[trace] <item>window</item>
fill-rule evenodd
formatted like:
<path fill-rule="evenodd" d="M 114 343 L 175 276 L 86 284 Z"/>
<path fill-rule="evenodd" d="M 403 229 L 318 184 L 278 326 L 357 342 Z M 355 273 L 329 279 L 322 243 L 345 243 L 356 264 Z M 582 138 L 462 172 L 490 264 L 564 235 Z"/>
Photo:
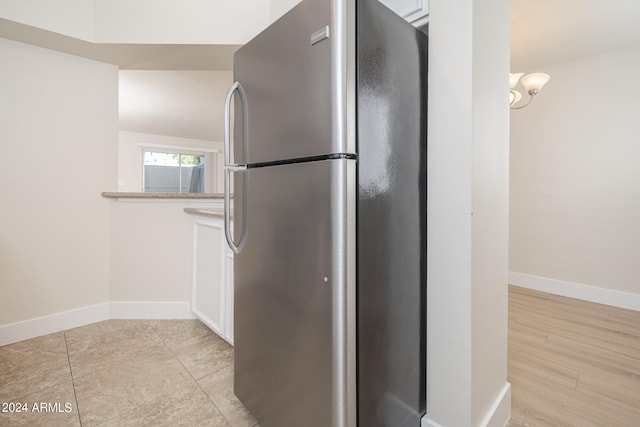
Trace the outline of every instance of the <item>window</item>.
<path fill-rule="evenodd" d="M 192 193 L 202 193 L 206 191 L 207 176 L 211 173 L 208 166 L 209 160 L 206 153 L 186 152 L 158 149 L 143 149 L 143 192 L 169 192 Z"/>

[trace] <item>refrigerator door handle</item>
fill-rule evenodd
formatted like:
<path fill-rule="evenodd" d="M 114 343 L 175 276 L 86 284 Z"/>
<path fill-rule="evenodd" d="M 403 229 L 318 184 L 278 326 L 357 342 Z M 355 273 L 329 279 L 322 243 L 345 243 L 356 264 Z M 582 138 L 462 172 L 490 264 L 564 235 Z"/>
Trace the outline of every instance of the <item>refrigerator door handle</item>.
<path fill-rule="evenodd" d="M 230 189 L 231 173 L 238 172 L 244 174 L 246 170 L 246 166 L 231 163 L 230 159 L 231 143 L 231 120 L 230 115 L 231 101 L 235 92 L 239 94 L 242 106 L 243 152 L 243 161 L 247 160 L 247 144 L 248 134 L 247 117 L 248 113 L 246 95 L 240 83 L 236 80 L 227 93 L 225 101 L 224 114 L 224 219 L 225 235 L 228 245 L 237 255 L 241 250 L 246 240 L 248 231 L 247 190 L 248 189 L 247 182 L 248 176 L 246 173 L 242 182 L 242 230 L 239 242 L 236 245 L 231 231 L 230 216 Z"/>
<path fill-rule="evenodd" d="M 235 254 L 238 254 L 241 250 L 246 240 L 248 231 L 248 224 L 247 193 L 248 187 L 247 182 L 248 178 L 248 174 L 246 174 L 246 168 L 242 167 L 232 167 L 224 169 L 224 224 L 226 240 L 229 246 Z M 236 245 L 231 231 L 230 222 L 230 186 L 231 174 L 235 172 L 244 174 L 242 193 L 242 230 L 239 242 Z"/>
<path fill-rule="evenodd" d="M 238 92 L 241 101 L 242 109 L 242 127 L 243 133 L 242 137 L 243 141 L 242 148 L 243 158 L 243 162 L 247 162 L 248 130 L 247 120 L 248 112 L 246 94 L 240 83 L 237 80 L 230 88 L 227 93 L 225 101 L 224 114 L 224 167 L 235 166 L 239 165 L 235 163 L 232 164 L 230 160 L 231 142 L 231 119 L 230 115 L 231 105 L 231 101 L 235 92 Z"/>

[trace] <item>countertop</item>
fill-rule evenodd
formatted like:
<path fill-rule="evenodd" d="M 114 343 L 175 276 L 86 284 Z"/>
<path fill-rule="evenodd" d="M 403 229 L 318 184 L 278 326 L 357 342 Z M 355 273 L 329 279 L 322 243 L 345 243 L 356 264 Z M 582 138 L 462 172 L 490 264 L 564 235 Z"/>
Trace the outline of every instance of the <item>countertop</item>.
<path fill-rule="evenodd" d="M 224 208 L 192 208 L 188 207 L 184 208 L 184 212 L 188 214 L 197 215 L 212 218 L 224 219 Z M 230 215 L 233 217 L 233 214 Z"/>
<path fill-rule="evenodd" d="M 173 192 L 169 193 L 156 193 L 134 192 L 104 192 L 100 194 L 106 198 L 127 198 L 150 199 L 224 199 L 224 193 L 177 193 Z"/>

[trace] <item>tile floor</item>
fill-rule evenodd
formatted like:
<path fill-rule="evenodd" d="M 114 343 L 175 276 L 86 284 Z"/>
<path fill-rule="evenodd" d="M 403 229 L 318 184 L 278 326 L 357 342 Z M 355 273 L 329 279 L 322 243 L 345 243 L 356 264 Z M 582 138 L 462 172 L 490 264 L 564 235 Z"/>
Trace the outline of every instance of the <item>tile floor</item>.
<path fill-rule="evenodd" d="M 258 424 L 233 394 L 233 348 L 197 320 L 109 320 L 0 347 L 0 426 L 215 426 L 252 427 Z"/>

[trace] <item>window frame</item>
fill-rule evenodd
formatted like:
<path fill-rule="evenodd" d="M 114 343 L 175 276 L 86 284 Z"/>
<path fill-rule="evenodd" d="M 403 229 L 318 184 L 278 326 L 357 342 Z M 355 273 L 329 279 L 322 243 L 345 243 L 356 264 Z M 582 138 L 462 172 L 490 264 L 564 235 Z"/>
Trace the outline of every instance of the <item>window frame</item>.
<path fill-rule="evenodd" d="M 152 144 L 139 144 L 141 151 L 141 161 L 140 163 L 142 172 L 141 183 L 141 188 L 143 193 L 153 193 L 145 190 L 145 152 L 153 152 L 171 154 L 202 156 L 204 159 L 204 173 L 203 192 L 194 194 L 200 194 L 214 192 L 217 187 L 217 175 L 216 171 L 217 165 L 217 157 L 220 150 L 203 148 L 178 146 L 174 145 Z M 179 193 L 189 194 L 187 192 L 183 192 L 180 185 Z M 180 163 L 179 168 L 183 167 Z M 182 176 L 180 171 L 180 177 Z"/>

